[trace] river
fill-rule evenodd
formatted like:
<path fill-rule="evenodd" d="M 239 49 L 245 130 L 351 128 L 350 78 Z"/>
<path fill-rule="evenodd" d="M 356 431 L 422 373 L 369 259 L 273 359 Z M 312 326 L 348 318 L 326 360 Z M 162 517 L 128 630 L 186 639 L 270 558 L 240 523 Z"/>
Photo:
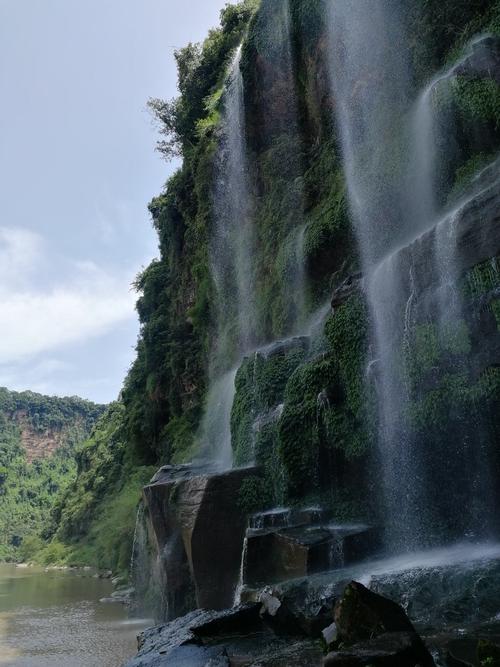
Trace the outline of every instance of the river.
<path fill-rule="evenodd" d="M 0 565 L 0 667 L 118 667 L 136 651 L 136 634 L 150 623 L 146 620 L 128 620 L 126 610 L 122 605 L 99 603 L 100 599 L 110 595 L 112 588 L 110 581 L 93 577 L 91 572 L 50 570 L 46 571 L 36 568 L 18 568 L 12 565 Z"/>

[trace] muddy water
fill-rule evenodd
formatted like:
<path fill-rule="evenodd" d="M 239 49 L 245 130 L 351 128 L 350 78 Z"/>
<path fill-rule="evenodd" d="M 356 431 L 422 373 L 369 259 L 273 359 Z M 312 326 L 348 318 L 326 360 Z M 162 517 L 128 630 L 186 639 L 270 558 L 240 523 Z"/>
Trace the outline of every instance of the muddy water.
<path fill-rule="evenodd" d="M 13 566 L 0 564 L 0 667 L 119 667 L 123 661 L 135 653 L 137 633 L 151 623 L 146 620 L 128 621 L 126 610 L 121 604 L 100 604 L 99 599 L 110 595 L 112 589 L 109 581 L 94 578 L 91 573 L 64 571 L 45 571 L 33 568 L 17 568 Z"/>

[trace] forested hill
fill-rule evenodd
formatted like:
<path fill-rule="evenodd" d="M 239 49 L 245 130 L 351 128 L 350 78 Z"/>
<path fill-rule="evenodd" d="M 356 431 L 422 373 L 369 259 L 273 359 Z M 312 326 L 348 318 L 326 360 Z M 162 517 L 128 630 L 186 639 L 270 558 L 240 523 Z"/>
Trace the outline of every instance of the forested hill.
<path fill-rule="evenodd" d="M 89 435 L 95 422 L 106 408 L 76 397 L 62 398 L 46 396 L 28 391 L 19 393 L 0 387 L 0 559 L 17 559 L 29 555 L 26 551 L 38 545 L 39 539 L 49 518 L 56 499 L 60 493 L 66 489 L 76 476 L 76 451 Z"/>

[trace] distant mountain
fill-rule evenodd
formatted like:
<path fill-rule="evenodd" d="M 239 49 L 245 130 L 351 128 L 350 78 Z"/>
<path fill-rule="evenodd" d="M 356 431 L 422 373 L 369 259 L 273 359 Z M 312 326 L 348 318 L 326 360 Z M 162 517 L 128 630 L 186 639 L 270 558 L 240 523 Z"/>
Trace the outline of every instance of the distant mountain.
<path fill-rule="evenodd" d="M 0 387 L 0 559 L 18 559 L 25 538 L 36 538 L 42 531 L 58 495 L 74 480 L 76 473 L 75 453 L 78 446 L 89 437 L 93 425 L 106 408 L 77 397 L 60 398 L 46 396 L 32 392 L 13 392 Z"/>

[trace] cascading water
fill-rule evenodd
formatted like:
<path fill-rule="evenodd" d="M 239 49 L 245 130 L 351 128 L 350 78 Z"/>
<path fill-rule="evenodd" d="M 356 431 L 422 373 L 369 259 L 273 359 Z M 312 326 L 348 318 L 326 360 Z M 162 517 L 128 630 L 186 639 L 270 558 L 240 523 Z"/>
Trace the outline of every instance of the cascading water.
<path fill-rule="evenodd" d="M 217 466 L 223 469 L 229 469 L 232 465 L 232 455 L 230 421 L 232 407 L 235 394 L 235 384 L 236 368 L 221 376 L 211 384 L 207 397 L 206 408 L 201 426 L 203 443 L 210 458 Z"/>
<path fill-rule="evenodd" d="M 247 160 L 243 80 L 240 67 L 241 59 L 241 45 L 236 52 L 230 68 L 223 98 L 222 133 L 219 143 L 213 199 L 214 203 L 214 223 L 210 249 L 211 268 L 216 289 L 217 325 L 216 345 L 204 415 L 200 429 L 200 438 L 204 449 L 203 454 L 223 469 L 229 469 L 232 465 L 230 418 L 235 392 L 234 384 L 236 369 L 220 372 L 226 365 L 229 357 L 236 365 L 244 352 L 250 348 L 256 334 L 255 300 L 253 286 L 253 272 L 255 268 L 252 223 L 252 211 Z"/>
<path fill-rule="evenodd" d="M 467 438 L 448 446 L 441 459 L 416 437 L 409 418 L 414 397 L 406 353 L 411 352 L 416 306 L 415 284 L 423 280 L 412 263 L 420 246 L 420 236 L 431 229 L 434 246 L 429 259 L 436 277 L 433 291 L 425 296 L 428 322 L 419 327 L 421 332 L 430 336 L 434 325 L 439 333 L 438 344 L 447 345 L 447 338 L 459 336 L 463 320 L 460 290 L 461 269 L 457 257 L 456 221 L 461 212 L 443 214 L 443 182 L 454 152 L 453 119 L 448 105 L 453 77 L 463 71 L 482 39 L 475 40 L 464 57 L 450 69 L 434 78 L 419 97 L 412 113 L 408 46 L 400 6 L 392 0 L 373 0 L 368 12 L 364 4 L 338 0 L 329 4 L 329 29 L 331 85 L 341 143 L 352 218 L 357 236 L 371 321 L 371 351 L 377 361 L 375 379 L 378 406 L 379 456 L 383 474 L 384 516 L 387 522 L 387 546 L 392 550 L 418 548 L 446 538 L 446 527 L 453 523 L 458 536 L 474 530 L 470 518 L 451 519 L 456 480 L 447 478 L 446 461 L 470 471 L 470 480 L 476 480 L 479 468 L 484 469 L 480 453 Z M 478 493 L 477 484 L 471 481 L 471 504 Z M 478 67 L 484 67 L 484 58 L 477 57 Z M 441 437 L 461 438 L 456 432 Z M 402 252 L 411 245 L 412 252 Z"/>
<path fill-rule="evenodd" d="M 223 98 L 222 133 L 219 146 L 214 194 L 214 229 L 211 242 L 211 267 L 217 293 L 218 316 L 217 320 L 219 348 L 229 345 L 228 337 L 232 335 L 237 338 L 231 342 L 238 352 L 242 353 L 250 348 L 256 336 L 254 329 L 256 325 L 253 271 L 255 270 L 255 242 L 252 229 L 252 209 L 247 158 L 243 79 L 240 67 L 241 61 L 241 45 L 237 50 L 231 66 Z M 219 349 L 219 353 L 226 354 L 228 349 Z M 236 334 L 228 330 L 235 327 L 236 320 Z"/>
<path fill-rule="evenodd" d="M 402 410 L 405 399 L 405 391 L 396 356 L 398 338 L 401 332 L 395 329 L 393 309 L 401 306 L 405 309 L 407 300 L 402 290 L 397 257 L 390 256 L 380 261 L 402 232 L 401 225 L 409 218 L 403 214 L 405 204 L 401 177 L 390 167 L 402 141 L 396 132 L 407 109 L 410 89 L 409 70 L 401 45 L 404 33 L 397 6 L 389 0 L 377 0 L 370 5 L 370 12 L 363 4 L 341 0 L 329 4 L 330 67 L 332 92 L 336 102 L 336 120 L 340 136 L 352 218 L 357 236 L 365 281 L 365 288 L 372 319 L 372 348 L 378 361 L 377 388 L 379 409 L 380 449 L 386 510 L 390 524 L 397 513 L 400 525 L 404 524 L 404 539 L 418 533 L 414 514 L 415 498 L 410 496 L 418 485 L 418 467 L 402 423 Z M 409 483 L 410 467 L 413 474 L 412 484 Z"/>
<path fill-rule="evenodd" d="M 200 436 L 205 455 L 225 469 L 232 466 L 231 430 L 230 426 L 231 410 L 235 394 L 234 382 L 237 369 L 245 355 L 252 351 L 262 339 L 256 304 L 256 273 L 258 266 L 255 219 L 255 198 L 251 183 L 247 151 L 244 97 L 244 83 L 240 65 L 242 50 L 241 44 L 235 54 L 229 71 L 224 94 L 218 153 L 216 161 L 213 198 L 214 221 L 210 249 L 211 268 L 217 295 L 217 329 L 210 384 Z M 288 233 L 288 242 L 282 243 L 288 254 L 284 261 L 283 300 L 291 330 L 297 330 L 305 320 L 305 297 L 306 285 L 304 244 L 305 228 L 302 217 L 302 188 L 300 180 L 293 179 L 292 190 L 299 205 L 290 205 L 288 213 L 292 227 Z M 291 24 L 289 0 L 281 0 L 269 6 L 276 20 L 266 22 L 267 29 L 273 29 L 269 41 L 278 80 L 288 92 L 290 100 L 282 127 L 267 128 L 270 136 L 275 132 L 289 134 L 294 142 L 298 136 L 298 108 L 291 45 Z M 234 366 L 233 370 L 227 370 L 228 358 Z M 273 81 L 265 81 L 266 85 L 272 90 Z"/>

